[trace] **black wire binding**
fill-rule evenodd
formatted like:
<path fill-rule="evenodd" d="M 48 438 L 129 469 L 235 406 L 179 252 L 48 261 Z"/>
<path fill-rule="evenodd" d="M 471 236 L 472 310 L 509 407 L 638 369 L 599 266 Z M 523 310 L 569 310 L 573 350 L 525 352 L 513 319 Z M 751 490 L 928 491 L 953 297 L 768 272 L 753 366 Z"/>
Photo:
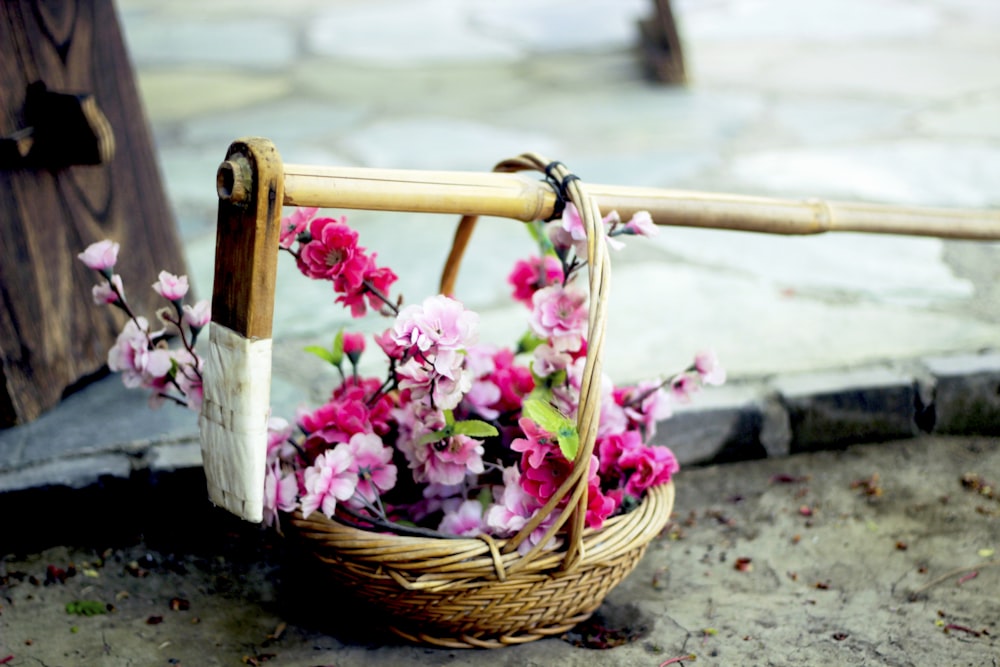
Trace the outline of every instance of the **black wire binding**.
<path fill-rule="evenodd" d="M 572 173 L 568 174 L 561 179 L 554 175 L 553 171 L 564 164 L 558 161 L 552 161 L 544 168 L 545 180 L 555 190 L 556 199 L 551 216 L 545 220 L 546 222 L 561 218 L 566 205 L 569 200 L 568 191 L 569 184 L 575 180 L 580 180 L 578 176 Z"/>

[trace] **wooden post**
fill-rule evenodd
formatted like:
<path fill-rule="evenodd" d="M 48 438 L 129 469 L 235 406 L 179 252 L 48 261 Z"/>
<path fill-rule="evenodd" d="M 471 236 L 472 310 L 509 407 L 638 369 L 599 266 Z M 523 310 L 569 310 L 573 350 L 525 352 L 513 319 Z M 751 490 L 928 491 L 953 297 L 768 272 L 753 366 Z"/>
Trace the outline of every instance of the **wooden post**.
<path fill-rule="evenodd" d="M 212 314 L 209 330 L 209 349 L 205 365 L 204 399 L 201 415 L 202 453 L 209 494 L 211 501 L 248 521 L 262 521 L 267 425 L 270 411 L 271 341 L 278 248 L 283 197 L 283 171 L 280 157 L 273 144 L 260 138 L 233 142 L 218 172 L 219 207 Z"/>
<path fill-rule="evenodd" d="M 109 143 L 97 147 L 97 165 L 69 166 L 73 156 L 53 155 L 58 146 L 48 145 L 45 152 L 54 160 L 20 164 L 5 159 L 0 170 L 0 324 L 0 429 L 32 420 L 59 402 L 66 391 L 104 368 L 108 351 L 126 320 L 116 309 L 95 306 L 90 290 L 99 277 L 75 258 L 89 244 L 109 237 L 123 247 L 115 270 L 122 275 L 130 302 L 136 311 L 151 316 L 162 303 L 150 288 L 160 270 L 186 274 L 184 255 L 158 170 L 147 126 L 112 0 L 80 0 L 73 2 L 47 2 L 43 0 L 3 0 L 0 11 L 0 137 L 17 139 L 17 147 L 27 153 L 32 137 L 25 132 L 29 84 L 42 80 L 48 90 L 79 94 L 85 117 L 91 100 L 102 112 L 116 149 L 112 158 Z M 56 137 L 69 124 L 60 124 Z M 80 152 L 68 145 L 68 153 Z"/>

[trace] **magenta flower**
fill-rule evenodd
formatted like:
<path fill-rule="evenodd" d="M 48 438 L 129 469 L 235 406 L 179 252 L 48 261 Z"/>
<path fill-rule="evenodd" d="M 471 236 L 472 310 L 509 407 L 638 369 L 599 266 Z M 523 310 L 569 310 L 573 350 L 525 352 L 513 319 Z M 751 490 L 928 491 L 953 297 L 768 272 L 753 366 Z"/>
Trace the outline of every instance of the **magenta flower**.
<path fill-rule="evenodd" d="M 541 504 L 547 502 L 572 471 L 572 462 L 566 459 L 559 448 L 557 438 L 552 434 L 539 427 L 527 417 L 520 419 L 518 423 L 526 437 L 514 439 L 509 446 L 514 451 L 522 453 L 521 462 L 521 484 L 523 489 Z"/>
<path fill-rule="evenodd" d="M 193 330 L 200 330 L 210 322 L 211 318 L 211 305 L 209 299 L 203 299 L 192 305 L 187 303 L 183 307 L 183 321 Z"/>
<path fill-rule="evenodd" d="M 703 383 L 709 385 L 720 385 L 724 384 L 726 377 L 726 372 L 719 362 L 714 352 L 710 351 L 702 351 L 696 355 L 694 365 L 695 369 L 701 377 Z"/>
<path fill-rule="evenodd" d="M 312 412 L 301 415 L 299 419 L 300 428 L 308 435 L 307 449 L 324 447 L 321 443 L 332 444 L 348 442 L 354 434 L 372 432 L 369 410 L 363 397 L 353 396 L 334 397 L 327 403 Z"/>
<path fill-rule="evenodd" d="M 507 279 L 508 283 L 514 287 L 512 297 L 530 307 L 532 303 L 532 296 L 537 290 L 547 286 L 561 283 L 563 279 L 563 270 L 561 262 L 555 257 L 548 255 L 542 257 L 533 256 L 526 260 L 518 260 Z"/>
<path fill-rule="evenodd" d="M 367 258 L 359 250 L 357 244 L 358 239 L 356 231 L 346 225 L 343 218 L 339 221 L 331 218 L 316 218 L 309 223 L 310 242 L 300 245 L 298 263 L 300 270 L 308 277 L 315 279 L 335 280 L 345 272 L 357 281 L 356 287 L 360 285 L 361 273 L 358 269 L 358 263 L 363 264 Z"/>
<path fill-rule="evenodd" d="M 355 493 L 358 479 L 356 471 L 351 470 L 352 458 L 347 446 L 341 445 L 319 455 L 311 466 L 304 470 L 304 483 L 305 491 L 301 503 L 302 513 L 306 518 L 318 509 L 325 515 L 332 518 L 336 510 L 336 504 L 350 499 Z"/>
<path fill-rule="evenodd" d="M 560 286 L 549 286 L 537 291 L 533 296 L 532 302 L 533 306 L 529 321 L 529 325 L 533 333 L 542 338 L 550 341 L 550 345 L 557 351 L 572 351 L 579 348 L 587 326 L 587 312 L 586 297 L 583 293 Z"/>
<path fill-rule="evenodd" d="M 387 299 L 392 285 L 397 279 L 396 273 L 386 267 L 377 267 L 375 263 L 376 254 L 369 257 L 361 254 L 359 260 L 350 264 L 342 275 L 334 281 L 334 289 L 341 295 L 335 300 L 351 310 L 352 317 L 357 318 L 365 315 L 368 307 L 379 312 L 385 304 L 383 298 Z"/>
<path fill-rule="evenodd" d="M 297 506 L 298 483 L 294 473 L 283 473 L 279 463 L 275 461 L 265 469 L 264 492 L 264 503 L 263 522 L 265 526 L 271 526 L 280 527 L 279 518 L 279 512 L 292 512 Z"/>
<path fill-rule="evenodd" d="M 365 335 L 361 333 L 351 332 L 345 332 L 343 336 L 343 353 L 351 359 L 352 363 L 357 363 L 365 348 Z"/>
<path fill-rule="evenodd" d="M 617 508 L 619 503 L 613 496 L 607 495 L 602 491 L 601 485 L 602 481 L 597 472 L 599 466 L 597 456 L 592 457 L 588 480 L 588 500 L 585 521 L 588 528 L 597 529 L 602 527 L 604 522 Z"/>
<path fill-rule="evenodd" d="M 108 281 L 93 286 L 92 293 L 95 304 L 102 305 L 114 303 L 119 301 L 120 295 L 124 295 L 124 289 L 121 276 L 115 273 Z M 113 289 L 117 287 L 117 292 Z"/>
<path fill-rule="evenodd" d="M 107 239 L 94 243 L 87 247 L 84 252 L 78 254 L 78 258 L 89 268 L 104 273 L 109 273 L 116 263 L 120 244 Z"/>
<path fill-rule="evenodd" d="M 669 482 L 673 473 L 679 471 L 679 466 L 673 454 L 667 447 L 652 445 L 633 448 L 623 452 L 618 462 L 619 467 L 628 474 L 625 492 L 639 498 L 648 488 Z"/>
<path fill-rule="evenodd" d="M 315 216 L 319 209 L 317 208 L 296 208 L 294 212 L 286 217 L 282 218 L 281 223 L 279 242 L 280 247 L 288 249 L 294 244 L 300 234 L 305 231 L 309 223 Z M 346 222 L 346 218 L 342 217 L 341 220 Z"/>
<path fill-rule="evenodd" d="M 397 467 L 392 463 L 393 449 L 384 445 L 380 437 L 374 434 L 359 433 L 352 436 L 347 445 L 351 458 L 349 469 L 357 475 L 357 493 L 351 505 L 362 506 L 361 498 L 371 503 L 375 501 L 376 497 L 392 489 L 397 482 Z"/>

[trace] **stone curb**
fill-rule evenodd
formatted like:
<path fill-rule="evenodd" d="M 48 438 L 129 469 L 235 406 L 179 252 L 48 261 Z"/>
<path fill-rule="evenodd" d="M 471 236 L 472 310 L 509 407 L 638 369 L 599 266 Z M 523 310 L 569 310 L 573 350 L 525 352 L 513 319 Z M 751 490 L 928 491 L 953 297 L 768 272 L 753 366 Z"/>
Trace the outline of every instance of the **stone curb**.
<path fill-rule="evenodd" d="M 874 442 L 912 438 L 924 433 L 946 435 L 1000 435 L 1000 353 L 991 351 L 982 353 L 927 357 L 912 361 L 825 372 L 794 375 L 715 390 L 720 396 L 707 406 L 698 403 L 660 424 L 657 441 L 672 448 L 683 466 L 788 455 L 812 450 L 840 448 L 860 442 Z"/>
<path fill-rule="evenodd" d="M 655 441 L 671 447 L 682 465 L 697 465 L 793 455 L 800 452 L 847 447 L 851 444 L 912 438 L 924 433 L 947 435 L 1000 435 L 1000 352 L 926 357 L 918 360 L 839 370 L 789 375 L 767 380 L 740 382 L 706 391 L 693 403 L 659 424 Z M 165 437 L 158 440 L 123 431 L 117 441 L 98 448 L 90 441 L 67 437 L 65 447 L 50 448 L 49 457 L 25 457 L 21 451 L 33 434 L 50 439 L 73 420 L 49 414 L 29 425 L 0 432 L 0 493 L 52 486 L 79 488 L 100 482 L 102 478 L 127 478 L 142 470 L 157 474 L 200 467 L 201 459 L 195 420 L 187 412 L 179 411 L 155 411 L 157 424 Z M 117 378 L 107 378 L 91 390 L 105 407 L 116 393 L 135 398 L 117 383 Z M 95 401 L 92 394 L 69 407 L 87 414 Z M 135 401 L 111 401 L 123 415 L 135 412 Z"/>

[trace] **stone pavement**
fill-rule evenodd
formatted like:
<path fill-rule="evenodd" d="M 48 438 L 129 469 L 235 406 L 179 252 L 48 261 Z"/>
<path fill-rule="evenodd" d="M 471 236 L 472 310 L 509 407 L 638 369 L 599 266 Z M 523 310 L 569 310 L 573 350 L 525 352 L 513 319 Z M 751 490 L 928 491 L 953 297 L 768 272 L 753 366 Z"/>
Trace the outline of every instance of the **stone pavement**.
<path fill-rule="evenodd" d="M 211 293 L 215 217 L 214 172 L 231 140 L 248 134 L 270 137 L 287 162 L 420 169 L 487 170 L 500 159 L 532 149 L 561 160 L 589 182 L 956 207 L 996 207 L 1000 201 L 1000 10 L 991 0 L 911 3 L 900 0 L 826 0 L 803 5 L 795 0 L 675 2 L 691 82 L 684 88 L 648 83 L 636 54 L 637 20 L 653 11 L 646 0 L 509 0 L 218 2 L 121 0 L 118 5 L 195 288 L 203 297 Z M 664 430 L 684 462 L 783 453 L 834 441 L 908 436 L 936 425 L 948 433 L 999 431 L 994 380 L 1000 380 L 999 244 L 856 234 L 792 237 L 671 227 L 652 240 L 635 240 L 614 258 L 606 370 L 619 382 L 679 371 L 700 348 L 714 348 L 729 371 L 730 387 L 710 393 Z M 103 469 L 114 476 L 135 468 L 198 465 L 194 416 L 177 411 L 130 421 L 134 398 L 102 386 L 73 397 L 34 424 L 0 434 L 0 490 L 63 482 L 87 484 Z M 288 261 L 281 263 L 276 313 L 274 402 L 276 414 L 292 415 L 297 405 L 323 397 L 330 381 L 301 349 L 349 323 L 322 285 L 302 280 Z M 366 244 L 401 275 L 401 289 L 411 302 L 433 291 L 455 220 L 438 216 L 348 212 Z M 528 238 L 511 220 L 485 220 L 467 252 L 458 295 L 483 315 L 485 337 L 507 344 L 520 333 L 521 315 L 509 301 L 503 279 L 513 260 L 531 250 Z M 114 428 L 65 429 L 96 407 L 114 420 Z M 826 397 L 828 409 L 803 427 L 813 397 Z"/>
<path fill-rule="evenodd" d="M 681 89 L 647 82 L 636 54 L 637 21 L 652 12 L 647 0 L 313 0 L 263 1 L 119 0 L 118 5 L 196 291 L 209 295 L 214 251 L 215 171 L 230 141 L 247 134 L 270 137 L 286 162 L 419 169 L 488 170 L 496 161 L 531 149 L 561 160 L 587 181 L 793 197 L 816 197 L 952 207 L 1000 206 L 1000 6 L 991 0 L 755 0 L 674 1 L 691 82 Z M 679 370 L 700 348 L 714 348 L 729 371 L 729 386 L 704 394 L 660 429 L 684 464 L 802 453 L 787 464 L 803 474 L 814 472 L 813 491 L 831 495 L 864 470 L 841 468 L 843 457 L 811 450 L 895 439 L 897 448 L 939 446 L 938 436 L 1000 434 L 1000 244 L 851 234 L 795 238 L 675 227 L 648 241 L 636 240 L 615 257 L 606 371 L 621 382 Z M 111 376 L 74 395 L 36 422 L 0 433 L 0 492 L 159 479 L 159 472 L 196 472 L 200 461 L 194 415 L 178 410 L 145 411 L 144 400 Z M 824 651 L 851 647 L 853 664 L 987 664 L 997 635 L 951 634 L 953 653 L 924 661 L 921 629 L 891 635 L 892 615 L 915 609 L 855 588 L 848 592 L 850 548 L 837 547 L 830 598 L 878 608 L 890 649 L 881 649 L 862 621 L 827 624 L 811 611 L 826 591 L 797 591 L 793 607 L 759 613 L 758 629 L 739 627 L 722 591 L 688 591 L 709 606 L 676 624 L 661 653 L 627 653 L 617 664 L 652 664 L 682 649 L 705 655 L 715 646 L 702 629 L 715 626 L 728 640 L 753 642 L 779 624 L 815 619 L 816 644 L 770 662 L 767 646 L 721 656 L 719 664 L 822 664 Z M 302 401 L 325 395 L 330 379 L 301 351 L 347 323 L 322 287 L 299 280 L 286 262 L 279 275 L 275 338 L 274 410 L 290 416 Z M 347 212 L 367 245 L 396 270 L 411 302 L 433 291 L 455 221 L 432 216 Z M 487 334 L 509 343 L 512 315 L 503 279 L 512 260 L 530 249 L 528 237 L 511 221 L 486 220 L 476 232 L 459 284 L 459 296 L 482 313 Z M 944 518 L 906 572 L 927 562 L 932 576 L 998 543 L 994 523 L 950 523 Z M 717 557 L 706 542 L 694 550 L 727 574 L 720 585 L 734 585 L 727 558 L 753 554 L 758 578 L 739 604 L 771 589 L 793 586 L 785 567 L 746 551 Z M 725 497 L 710 498 L 732 468 L 690 470 L 691 487 L 679 495 L 678 510 L 702 513 Z M 849 524 L 848 545 L 867 543 L 868 513 L 845 508 L 841 497 L 826 518 Z M 776 501 L 771 490 L 740 523 L 751 533 L 765 533 Z M 983 630 L 995 607 L 961 616 L 959 598 L 943 618 Z M 894 554 L 894 540 L 914 542 L 908 528 L 879 537 L 878 548 Z M 464 659 L 416 652 L 411 664 L 461 664 Z M 929 601 L 917 613 L 933 643 L 940 640 Z M 780 458 L 760 464 L 758 488 L 784 464 Z M 804 588 L 826 580 L 818 564 L 798 581 Z M 880 470 L 909 469 L 907 455 L 882 462 Z M 511 664 L 526 664 L 533 648 L 510 653 Z M 558 664 L 592 662 L 590 654 L 573 653 Z M 790 536 L 777 530 L 773 547 L 780 553 Z M 798 642 L 793 635 L 772 634 L 774 642 Z M 809 553 L 819 559 L 825 550 L 816 542 Z M 976 440 L 982 452 L 996 443 Z"/>

